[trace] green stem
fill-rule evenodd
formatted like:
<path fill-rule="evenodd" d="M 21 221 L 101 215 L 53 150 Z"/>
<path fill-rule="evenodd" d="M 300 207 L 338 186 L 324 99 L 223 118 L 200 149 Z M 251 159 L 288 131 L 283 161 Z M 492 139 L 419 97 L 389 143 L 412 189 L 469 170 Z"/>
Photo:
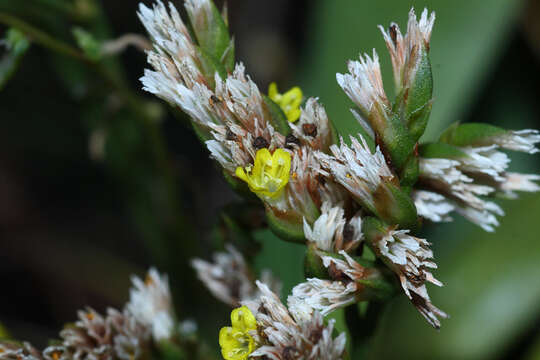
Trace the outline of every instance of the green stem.
<path fill-rule="evenodd" d="M 17 28 L 35 42 L 45 47 L 57 52 L 77 59 L 89 63 L 93 62 L 87 58 L 84 54 L 73 47 L 52 37 L 44 32 L 36 28 L 22 20 L 8 14 L 0 12 L 0 23 L 12 27 Z"/>

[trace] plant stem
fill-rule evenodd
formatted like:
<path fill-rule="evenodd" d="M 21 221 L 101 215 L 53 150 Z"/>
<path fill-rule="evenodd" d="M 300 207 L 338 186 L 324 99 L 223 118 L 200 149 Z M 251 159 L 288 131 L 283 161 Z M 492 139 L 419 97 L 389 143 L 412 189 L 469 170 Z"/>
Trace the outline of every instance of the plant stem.
<path fill-rule="evenodd" d="M 4 24 L 11 27 L 17 28 L 35 42 L 45 47 L 62 54 L 78 59 L 87 63 L 93 62 L 85 56 L 82 52 L 71 46 L 52 37 L 46 33 L 36 28 L 22 20 L 8 14 L 0 12 L 0 23 Z"/>

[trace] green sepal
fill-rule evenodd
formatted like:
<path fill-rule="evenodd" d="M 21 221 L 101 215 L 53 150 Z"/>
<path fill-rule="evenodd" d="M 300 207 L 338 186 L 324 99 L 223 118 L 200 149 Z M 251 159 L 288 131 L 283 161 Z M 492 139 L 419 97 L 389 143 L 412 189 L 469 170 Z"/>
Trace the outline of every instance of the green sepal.
<path fill-rule="evenodd" d="M 221 14 L 212 1 L 208 1 L 210 8 L 210 18 L 206 17 L 207 13 L 203 8 L 200 12 L 201 18 L 196 19 L 194 14 L 188 11 L 188 14 L 193 31 L 197 40 L 198 44 L 202 50 L 213 58 L 218 60 L 217 62 L 222 65 L 221 60 L 229 47 L 231 43 L 231 41 L 228 28 Z M 225 64 L 224 68 L 230 67 L 229 64 Z M 232 62 L 234 65 L 234 55 L 232 58 Z M 230 63 L 230 57 L 227 61 Z"/>
<path fill-rule="evenodd" d="M 330 279 L 330 277 L 327 270 L 324 266 L 321 258 L 317 252 L 322 252 L 316 248 L 315 244 L 310 243 L 306 248 L 306 251 L 304 261 L 304 274 L 306 278 Z"/>
<path fill-rule="evenodd" d="M 386 232 L 388 225 L 382 221 L 374 217 L 366 217 L 362 219 L 362 232 L 369 245 L 371 245 L 371 243 L 379 241 L 383 237 Z"/>
<path fill-rule="evenodd" d="M 491 137 L 498 136 L 505 134 L 508 130 L 496 126 L 482 123 L 468 123 L 464 124 L 454 123 L 442 133 L 439 141 L 456 146 L 488 146 L 493 144 Z"/>
<path fill-rule="evenodd" d="M 376 200 L 375 205 L 376 206 L 375 213 L 379 218 L 390 224 L 397 225 L 404 228 L 409 228 L 416 226 L 418 217 L 415 205 L 408 193 L 394 184 L 386 183 L 382 185 L 375 191 L 374 196 Z"/>
<path fill-rule="evenodd" d="M 338 131 L 333 121 L 329 118 L 328 121 L 330 132 L 331 134 L 332 144 L 339 144 L 340 138 Z M 373 147 L 372 149 L 370 146 L 370 150 L 373 152 L 375 147 L 374 146 L 373 138 L 372 140 L 371 137 L 366 135 L 367 136 L 363 136 L 368 144 L 368 148 L 370 145 L 370 143 Z M 328 149 L 323 149 L 324 153 L 325 152 L 329 151 L 329 147 Z"/>
<path fill-rule="evenodd" d="M 460 149 L 452 145 L 444 143 L 427 143 L 429 144 L 424 144 L 419 147 L 419 153 L 421 157 L 426 158 L 437 158 L 454 159 L 458 159 L 468 157 L 468 155 Z"/>
<path fill-rule="evenodd" d="M 234 38 L 232 38 L 229 45 L 225 51 L 220 59 L 220 63 L 225 67 L 226 71 L 230 73 L 234 70 L 235 64 L 235 49 Z"/>
<path fill-rule="evenodd" d="M 218 73 L 222 80 L 227 77 L 227 72 L 225 68 L 215 57 L 208 53 L 202 48 L 198 47 L 199 57 L 201 65 L 201 71 L 208 83 L 211 89 L 215 89 L 215 74 Z"/>
<path fill-rule="evenodd" d="M 263 94 L 262 96 L 265 104 L 270 115 L 270 120 L 271 124 L 274 128 L 276 130 L 283 135 L 288 135 L 291 131 L 287 118 L 280 106 L 277 104 L 267 96 Z"/>
<path fill-rule="evenodd" d="M 270 207 L 266 205 L 266 217 L 269 227 L 274 234 L 280 238 L 286 241 L 297 243 L 305 243 L 305 238 L 303 230 L 303 224 L 302 219 L 298 219 L 282 217 L 278 217 Z"/>
<path fill-rule="evenodd" d="M 421 107 L 412 112 L 408 117 L 407 121 L 408 125 L 409 131 L 414 141 L 418 141 L 424 133 L 427 126 L 430 115 L 432 110 L 433 100 L 430 100 Z"/>
<path fill-rule="evenodd" d="M 425 131 L 431 110 L 433 87 L 433 79 L 430 60 L 428 54 L 428 50 L 425 46 L 420 50 L 422 53 L 414 74 L 414 78 L 406 91 L 406 95 L 402 99 L 405 103 L 405 118 L 410 132 L 414 140 L 417 141 Z"/>
<path fill-rule="evenodd" d="M 191 124 L 194 131 L 196 135 L 200 142 L 204 144 L 209 140 L 213 139 L 212 135 L 211 135 L 210 131 L 202 127 L 198 124 L 191 120 Z"/>
<path fill-rule="evenodd" d="M 187 355 L 184 349 L 180 345 L 167 340 L 162 340 L 157 343 L 157 347 L 159 352 L 159 360 L 181 360 L 188 359 Z"/>
<path fill-rule="evenodd" d="M 102 56 L 102 46 L 101 42 L 96 39 L 94 35 L 82 28 L 78 27 L 74 27 L 72 30 L 72 33 L 78 45 L 83 51 L 86 56 L 90 59 L 94 61 L 99 61 Z"/>
<path fill-rule="evenodd" d="M 224 178 L 229 185 L 236 193 L 244 198 L 244 199 L 254 201 L 260 201 L 257 197 L 249 188 L 247 184 L 243 181 L 228 173 L 227 170 L 223 169 L 222 172 Z"/>
<path fill-rule="evenodd" d="M 401 170 L 413 151 L 416 144 L 405 125 L 400 118 L 398 114 L 395 114 L 387 118 L 387 126 L 380 135 L 384 146 L 391 158 L 393 167 L 399 170 Z"/>
<path fill-rule="evenodd" d="M 0 91 L 15 72 L 19 65 L 23 56 L 24 56 L 30 47 L 30 43 L 27 37 L 20 31 L 14 28 L 7 29 L 5 40 L 5 44 L 8 50 L 0 60 Z"/>
<path fill-rule="evenodd" d="M 419 174 L 419 159 L 413 153 L 405 164 L 399 175 L 400 179 L 400 185 L 403 190 L 407 189 L 411 189 L 416 182 L 418 178 Z M 404 192 L 409 193 L 409 191 L 407 190 Z"/>

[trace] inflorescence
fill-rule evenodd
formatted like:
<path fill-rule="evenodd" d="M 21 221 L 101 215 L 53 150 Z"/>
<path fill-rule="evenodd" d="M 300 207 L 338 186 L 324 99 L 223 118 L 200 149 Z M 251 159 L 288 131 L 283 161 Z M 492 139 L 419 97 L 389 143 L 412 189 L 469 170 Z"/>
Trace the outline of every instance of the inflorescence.
<path fill-rule="evenodd" d="M 537 130 L 508 130 L 481 123 L 454 124 L 440 135 L 437 141 L 421 143 L 433 105 L 433 82 L 429 53 L 435 14 L 424 10 L 419 19 L 411 8 L 405 35 L 395 23 L 380 28 L 392 61 L 396 97 L 391 99 L 384 90 L 378 55 L 375 51 L 348 62 L 348 73 L 336 75 L 336 81 L 353 103 L 352 114 L 365 131 L 347 139 L 339 137 L 324 108 L 314 96 L 306 99 L 298 86 L 280 95 L 274 82 L 265 95 L 247 74 L 244 65 L 235 61 L 234 41 L 229 35 L 226 11 L 221 13 L 210 0 L 184 0 L 188 20 L 183 20 L 175 6 L 158 1 L 150 8 L 141 3 L 138 14 L 154 45 L 147 54 L 150 67 L 141 79 L 144 88 L 189 115 L 195 132 L 221 167 L 224 177 L 238 193 L 249 197 L 255 194 L 263 205 L 268 226 L 279 238 L 305 244 L 305 281 L 295 286 L 284 304 L 280 299 L 281 283 L 265 270 L 258 281 L 241 252 L 227 244 L 225 252 L 215 253 L 213 263 L 195 258 L 192 263 L 198 276 L 214 296 L 232 307 L 231 326 L 222 327 L 218 340 L 226 360 L 263 359 L 339 360 L 346 356 L 346 335 L 335 330 L 335 322 L 323 317 L 348 305 L 366 301 L 383 301 L 401 290 L 430 325 L 438 329 L 447 314 L 431 303 L 426 284 L 443 285 L 432 273 L 437 267 L 429 241 L 417 236 L 423 222 L 449 222 L 455 212 L 488 231 L 494 231 L 505 211 L 492 199 L 496 197 L 516 198 L 519 191 L 538 192 L 540 176 L 509 171 L 510 159 L 504 150 L 537 153 L 540 134 Z M 79 313 L 79 320 L 59 333 L 62 340 L 40 352 L 28 344 L 1 343 L 0 360 L 116 359 L 134 360 L 142 357 L 149 349 L 182 333 L 173 314 L 167 279 L 152 269 L 145 281 L 134 277 L 130 300 L 122 311 L 109 309 L 104 317 L 90 308 Z"/>
<path fill-rule="evenodd" d="M 377 53 L 361 55 L 358 61 L 349 61 L 347 74 L 337 74 L 337 82 L 354 104 L 352 112 L 364 129 L 364 135 L 350 136 L 349 142 L 338 136 L 318 98 L 308 98 L 302 107 L 303 93 L 296 87 L 283 94 L 278 93 L 276 84 L 271 84 L 267 97 L 246 74 L 244 65 L 234 62 L 234 44 L 228 33 L 226 16 L 221 16 L 211 0 L 188 0 L 186 8 L 193 31 L 189 31 L 173 5 L 166 6 L 159 1 L 151 9 L 141 4 L 139 15 L 153 41 L 154 49 L 148 52 L 148 61 L 154 70 L 147 70 L 141 80 L 145 89 L 179 108 L 190 116 L 197 132 L 233 187 L 241 193 L 246 187 L 262 200 L 270 228 L 281 238 L 306 244 L 306 282 L 295 286 L 284 307 L 276 295 L 262 282 L 254 283 L 242 257 L 233 247 L 217 256 L 214 264 L 197 259 L 193 263 L 200 277 L 215 296 L 234 306 L 232 327 L 223 328 L 220 340 L 225 358 L 234 360 L 266 356 L 272 359 L 340 359 L 344 350 L 342 335 L 332 339 L 331 322 L 324 326 L 321 317 L 339 308 L 362 301 L 381 300 L 391 295 L 397 281 L 406 296 L 435 329 L 447 315 L 431 303 L 426 284 L 443 285 L 431 273 L 437 266 L 428 241 L 414 235 L 424 221 L 445 222 L 452 220 L 451 213 L 456 212 L 488 231 L 493 231 L 504 211 L 491 199 L 495 196 L 516 197 L 515 191 L 539 191 L 539 176 L 507 172 L 510 160 L 502 150 L 536 153 L 540 135 L 536 130 L 509 131 L 486 124 L 454 124 L 433 143 L 418 143 L 427 126 L 433 102 L 433 83 L 429 53 L 435 14 L 424 10 L 419 19 L 411 9 L 405 35 L 394 22 L 387 29 L 380 27 L 392 60 L 396 98 L 391 100 L 385 92 Z M 363 248 L 375 255 L 377 261 L 369 261 L 361 256 Z M 313 332 L 319 333 L 315 341 L 305 342 Z"/>

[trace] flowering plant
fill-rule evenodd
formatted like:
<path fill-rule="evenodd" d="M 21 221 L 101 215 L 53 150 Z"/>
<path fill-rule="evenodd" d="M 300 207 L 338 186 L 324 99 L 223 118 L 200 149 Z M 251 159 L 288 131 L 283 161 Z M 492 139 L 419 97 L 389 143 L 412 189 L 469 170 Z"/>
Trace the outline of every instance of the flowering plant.
<path fill-rule="evenodd" d="M 228 30 L 227 11 L 220 11 L 211 0 L 185 0 L 185 18 L 174 5 L 157 1 L 150 7 L 140 4 L 138 15 L 151 38 L 146 57 L 151 69 L 146 69 L 141 80 L 144 89 L 190 116 L 191 126 L 234 190 L 256 211 L 264 211 L 264 220 L 257 226 L 270 228 L 280 239 L 304 245 L 305 281 L 296 285 L 282 303 L 280 281 L 267 270 L 257 279 L 238 244 L 225 244 L 226 251 L 215 253 L 212 261 L 195 258 L 191 263 L 201 281 L 215 297 L 232 307 L 230 326 L 222 326 L 218 339 L 225 360 L 264 359 L 349 359 L 347 344 L 354 336 L 331 316 L 345 307 L 386 302 L 392 297 L 404 295 L 435 330 L 448 315 L 431 302 L 427 285 L 444 285 L 432 274 L 437 267 L 430 242 L 420 237 L 424 222 L 449 222 L 454 212 L 491 233 L 499 223 L 497 217 L 505 214 L 492 197 L 517 198 L 516 192 L 540 190 L 540 176 L 507 171 L 511 161 L 503 150 L 537 153 L 540 134 L 537 130 L 508 130 L 481 123 L 454 123 L 433 142 L 421 142 L 434 104 L 429 45 L 436 14 L 425 9 L 418 18 L 412 8 L 404 34 L 396 23 L 380 28 L 391 59 L 396 97 L 392 99 L 384 90 L 378 53 L 360 55 L 358 60 L 348 62 L 348 73 L 335 75 L 337 82 L 352 103 L 351 112 L 364 130 L 347 138 L 339 135 L 318 97 L 305 98 L 299 86 L 280 94 L 274 82 L 264 94 L 235 58 L 235 43 Z M 129 301 L 122 311 L 109 310 L 104 317 L 90 308 L 79 313 L 79 320 L 60 332 L 61 340 L 40 352 L 27 343 L 1 343 L 0 359 L 132 359 L 159 357 L 175 359 L 214 357 L 203 341 L 197 337 L 195 324 L 191 321 L 178 322 L 174 314 L 167 277 L 151 269 L 145 281 L 135 277 Z M 82 45 L 88 52 L 97 45 L 82 35 Z"/>

